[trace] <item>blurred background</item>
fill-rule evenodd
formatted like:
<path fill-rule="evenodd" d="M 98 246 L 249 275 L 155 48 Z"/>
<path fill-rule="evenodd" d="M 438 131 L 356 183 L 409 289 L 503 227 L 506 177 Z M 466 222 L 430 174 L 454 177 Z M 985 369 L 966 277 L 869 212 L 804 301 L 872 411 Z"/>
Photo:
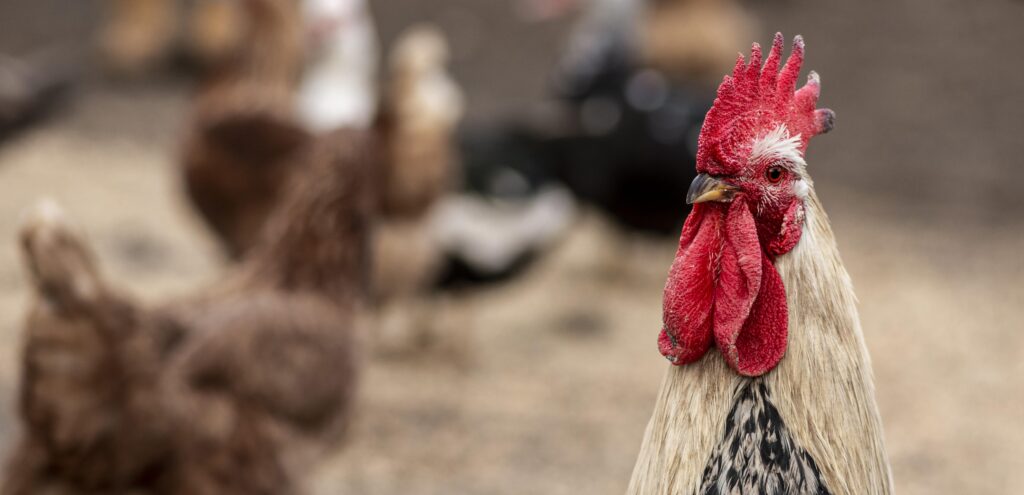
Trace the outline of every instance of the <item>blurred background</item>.
<path fill-rule="evenodd" d="M 318 467 L 311 479 L 315 493 L 416 494 L 623 493 L 666 365 L 656 348 L 662 290 L 686 207 L 674 184 L 688 185 L 695 137 L 715 84 L 752 40 L 767 45 L 775 31 L 804 35 L 808 49 L 804 69 L 822 74 L 821 106 L 836 110 L 836 129 L 811 143 L 807 159 L 857 291 L 897 488 L 903 494 L 1013 493 L 1024 484 L 1024 170 L 1020 157 L 1024 96 L 1021 90 L 1024 3 L 1013 0 L 896 0 L 882 3 L 796 0 L 652 2 L 653 16 L 627 0 L 369 0 L 382 73 L 394 41 L 410 26 L 430 22 L 447 40 L 451 78 L 461 90 L 463 115 L 454 136 L 458 179 L 439 203 L 455 220 L 437 222 L 445 235 L 443 266 L 428 289 L 417 290 L 418 308 L 374 319 L 376 325 L 409 326 L 429 317 L 434 334 L 424 352 L 369 353 L 346 441 Z M 88 234 L 109 277 L 147 301 L 158 301 L 217 279 L 230 261 L 187 199 L 177 167 L 201 70 L 187 48 L 146 48 L 161 43 L 130 32 L 120 44 L 144 53 L 112 54 L 97 45 L 128 1 L 5 0 L 0 9 L 0 326 L 0 448 L 10 449 L 18 435 L 16 405 L 22 320 L 30 293 L 16 243 L 20 213 L 42 196 L 55 198 Z M 462 222 L 479 203 L 492 209 L 501 232 L 467 240 Z M 125 13 L 152 36 L 187 29 L 152 20 L 164 14 Z"/>

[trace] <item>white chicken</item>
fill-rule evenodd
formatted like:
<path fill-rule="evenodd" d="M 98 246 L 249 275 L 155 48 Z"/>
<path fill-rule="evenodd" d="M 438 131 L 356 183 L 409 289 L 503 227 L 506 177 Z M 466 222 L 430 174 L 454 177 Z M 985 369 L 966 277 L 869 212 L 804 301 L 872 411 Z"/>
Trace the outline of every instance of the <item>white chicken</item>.
<path fill-rule="evenodd" d="M 302 8 L 307 39 L 308 61 L 298 93 L 298 112 L 302 121 L 313 131 L 326 131 L 338 128 L 366 128 L 374 119 L 378 99 L 376 90 L 377 84 L 379 50 L 376 30 L 365 0 L 303 0 Z"/>

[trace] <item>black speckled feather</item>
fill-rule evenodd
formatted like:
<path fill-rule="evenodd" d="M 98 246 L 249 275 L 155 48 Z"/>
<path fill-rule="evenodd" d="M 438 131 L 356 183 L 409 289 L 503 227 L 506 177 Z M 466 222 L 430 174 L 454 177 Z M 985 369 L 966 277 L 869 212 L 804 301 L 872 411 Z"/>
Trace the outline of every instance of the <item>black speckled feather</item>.
<path fill-rule="evenodd" d="M 698 495 L 830 495 L 814 461 L 804 449 L 796 445 L 770 398 L 767 386 L 761 380 L 749 380 L 740 385 L 726 424 L 723 438 L 714 449 L 704 472 Z"/>

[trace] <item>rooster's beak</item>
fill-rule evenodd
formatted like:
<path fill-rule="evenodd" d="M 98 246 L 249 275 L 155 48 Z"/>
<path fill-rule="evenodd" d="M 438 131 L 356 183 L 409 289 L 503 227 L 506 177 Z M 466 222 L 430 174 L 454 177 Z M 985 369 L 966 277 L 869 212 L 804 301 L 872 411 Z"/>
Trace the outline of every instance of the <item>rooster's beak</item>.
<path fill-rule="evenodd" d="M 711 201 L 721 201 L 726 202 L 731 200 L 735 191 L 740 188 L 720 179 L 703 173 L 697 175 L 691 184 L 686 197 L 687 204 L 693 204 Z"/>

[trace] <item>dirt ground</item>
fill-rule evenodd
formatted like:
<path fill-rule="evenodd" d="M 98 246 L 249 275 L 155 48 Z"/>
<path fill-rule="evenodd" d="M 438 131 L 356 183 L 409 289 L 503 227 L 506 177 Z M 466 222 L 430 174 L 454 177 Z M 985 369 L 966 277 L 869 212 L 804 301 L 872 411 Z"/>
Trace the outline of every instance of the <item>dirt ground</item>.
<path fill-rule="evenodd" d="M 756 3 L 764 43 L 771 31 L 800 32 L 808 39 L 809 66 L 823 74 L 823 103 L 838 111 L 837 131 L 814 142 L 808 159 L 857 291 L 899 494 L 1016 493 L 1024 482 L 1024 206 L 1018 144 L 1024 105 L 1018 83 L 1024 74 L 1017 51 L 1024 41 L 1024 3 L 1006 0 L 972 2 L 900 0 L 879 12 L 854 2 L 793 0 Z M 320 494 L 619 494 L 625 489 L 666 363 L 657 353 L 661 289 L 675 246 L 671 241 L 625 237 L 589 211 L 560 246 L 523 276 L 510 283 L 466 296 L 435 299 L 436 317 L 449 345 L 413 358 L 368 357 L 359 403 L 347 444 L 323 461 L 310 483 Z M 183 81 L 160 79 L 144 85 L 116 86 L 90 79 L 67 110 L 45 124 L 0 145 L 0 446 L 9 446 L 18 433 L 14 415 L 20 326 L 27 290 L 15 243 L 19 213 L 41 196 L 55 197 L 89 235 L 111 279 L 152 301 L 213 280 L 225 265 L 212 241 L 184 202 L 172 169 L 189 91 Z M 456 48 L 456 75 L 468 86 L 471 120 L 512 113 L 543 93 L 543 74 L 555 56 L 562 24 L 517 25 L 507 2 L 495 0 L 375 1 L 385 40 L 414 19 L 430 18 L 448 29 Z M 28 45 L 3 34 L 0 41 L 15 52 Z M 31 19 L 29 15 L 12 7 L 11 19 Z M 27 21 L 27 36 L 44 36 Z M 83 10 L 82 24 L 97 16 Z"/>

